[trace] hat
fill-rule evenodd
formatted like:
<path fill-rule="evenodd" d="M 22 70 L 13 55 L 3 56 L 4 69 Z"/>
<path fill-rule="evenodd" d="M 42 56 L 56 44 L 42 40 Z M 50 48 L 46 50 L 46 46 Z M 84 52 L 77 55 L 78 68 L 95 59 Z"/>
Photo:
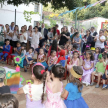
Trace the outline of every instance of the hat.
<path fill-rule="evenodd" d="M 73 66 L 70 71 L 70 72 L 73 77 L 78 78 L 76 79 L 82 78 L 82 75 L 80 75 L 74 71 Z"/>
<path fill-rule="evenodd" d="M 6 70 L 2 67 L 0 67 L 0 82 L 2 82 L 6 75 Z"/>
<path fill-rule="evenodd" d="M 91 47 L 91 50 L 94 51 L 95 51 L 95 47 Z"/>

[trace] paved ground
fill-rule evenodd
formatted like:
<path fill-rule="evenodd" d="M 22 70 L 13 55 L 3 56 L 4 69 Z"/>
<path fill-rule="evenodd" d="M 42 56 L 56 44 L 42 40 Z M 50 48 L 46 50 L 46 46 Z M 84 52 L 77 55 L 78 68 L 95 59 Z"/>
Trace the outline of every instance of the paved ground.
<path fill-rule="evenodd" d="M 108 89 L 106 90 L 102 90 L 101 88 L 103 87 L 98 88 L 98 89 L 94 87 L 96 86 L 90 87 L 91 86 L 86 87 L 84 86 L 83 90 L 82 95 L 89 107 L 90 108 L 108 108 Z M 26 104 L 25 95 L 16 95 L 16 94 L 14 95 L 18 98 L 20 106 L 18 107 L 21 108 L 26 108 L 25 105 Z M 31 72 L 24 73 L 22 69 L 21 72 L 22 70 L 21 74 L 25 79 L 26 80 L 30 79 Z M 63 81 L 64 85 L 64 88 L 65 86 L 67 82 L 68 81 Z M 8 65 L 7 67 L 11 68 L 15 68 L 16 67 L 11 67 Z M 25 80 L 23 84 L 24 86 L 25 82 Z M 1 63 L 0 65 L 1 67 Z"/>

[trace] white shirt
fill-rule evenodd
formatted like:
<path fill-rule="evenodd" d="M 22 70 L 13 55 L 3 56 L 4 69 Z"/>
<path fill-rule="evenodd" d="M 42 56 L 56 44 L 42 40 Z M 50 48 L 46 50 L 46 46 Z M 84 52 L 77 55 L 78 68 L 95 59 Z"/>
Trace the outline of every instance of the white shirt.
<path fill-rule="evenodd" d="M 32 34 L 31 44 L 39 44 L 39 38 L 43 36 L 42 35 L 40 32 L 35 33 L 34 31 Z"/>
<path fill-rule="evenodd" d="M 35 101 L 41 100 L 41 97 L 43 92 L 43 84 L 37 85 L 32 84 L 31 87 L 32 100 L 33 99 Z M 30 100 L 29 93 L 29 85 L 25 85 L 23 88 L 24 93 L 27 94 L 27 95 Z M 46 87 L 45 90 L 44 91 L 46 91 Z"/>
<path fill-rule="evenodd" d="M 17 35 L 15 35 L 19 33 L 18 32 L 14 33 L 14 34 L 12 38 L 12 41 L 18 41 Z"/>
<path fill-rule="evenodd" d="M 44 28 L 41 29 L 42 38 L 46 38 L 44 36 Z"/>
<path fill-rule="evenodd" d="M 6 32 L 7 33 L 6 36 L 5 40 L 6 39 L 12 40 L 12 37 L 9 36 L 9 33 L 13 33 L 13 31 L 9 30 L 8 34 L 6 29 L 5 33 Z"/>
<path fill-rule="evenodd" d="M 19 39 L 22 44 L 22 42 L 27 43 L 27 37 L 28 37 L 27 32 L 24 33 L 22 34 L 22 33 L 20 33 L 21 35 L 20 35 L 20 39 Z M 24 36 L 26 37 L 26 40 L 24 40 Z M 25 35 L 23 36 L 23 35 Z"/>
<path fill-rule="evenodd" d="M 101 42 L 99 39 L 99 35 L 95 36 L 97 37 L 97 41 L 95 43 L 95 48 L 100 47 L 100 48 L 104 48 L 104 42 Z M 105 36 L 101 36 L 100 39 L 105 39 Z"/>

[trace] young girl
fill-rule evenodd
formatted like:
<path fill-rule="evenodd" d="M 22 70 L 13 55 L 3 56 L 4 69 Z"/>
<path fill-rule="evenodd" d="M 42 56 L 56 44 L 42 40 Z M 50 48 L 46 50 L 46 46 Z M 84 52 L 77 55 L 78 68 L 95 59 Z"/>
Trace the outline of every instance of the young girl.
<path fill-rule="evenodd" d="M 26 46 L 23 44 L 22 43 L 21 50 L 21 57 L 22 59 L 20 64 L 19 65 L 22 69 L 23 67 L 23 62 L 25 58 L 26 52 Z"/>
<path fill-rule="evenodd" d="M 56 55 L 56 51 L 54 50 L 52 50 L 51 53 L 51 55 L 48 60 L 48 71 L 51 71 L 51 68 L 54 67 L 52 66 L 56 64 L 58 59 Z"/>
<path fill-rule="evenodd" d="M 90 85 L 91 78 L 91 74 L 94 70 L 94 63 L 93 59 L 94 61 L 94 57 L 91 51 L 87 51 L 86 54 L 86 58 L 83 62 L 83 72 L 82 79 L 82 83 L 86 84 L 86 86 Z"/>
<path fill-rule="evenodd" d="M 73 53 L 73 57 L 70 63 L 69 64 L 68 66 L 67 64 L 67 70 L 70 71 L 70 69 L 74 66 L 79 66 L 79 57 L 78 59 L 79 52 L 78 51 L 74 51 Z"/>
<path fill-rule="evenodd" d="M 47 96 L 47 100 L 45 104 L 45 108 L 66 108 L 66 105 L 65 107 L 64 103 L 61 98 L 61 94 L 63 90 L 63 84 L 60 80 L 60 78 L 62 78 L 65 72 L 65 68 L 60 65 L 61 64 L 57 64 L 52 67 L 51 76 L 52 80 L 50 81 L 46 81 L 46 88 Z"/>
<path fill-rule="evenodd" d="M 6 94 L 2 94 L 2 96 L 0 93 L 0 108 L 19 108 L 19 103 L 17 99 L 14 95 L 7 93 Z"/>
<path fill-rule="evenodd" d="M 94 57 L 94 68 L 95 66 L 98 61 L 98 57 L 100 52 L 100 48 L 98 46 L 95 50 Z"/>
<path fill-rule="evenodd" d="M 44 105 L 42 103 L 44 102 L 44 98 L 45 86 L 46 74 L 44 66 L 40 63 L 37 63 L 33 66 L 32 71 L 32 78 L 34 82 L 35 83 L 31 84 L 30 83 L 26 85 L 18 90 L 17 94 L 26 94 L 26 108 L 36 108 L 34 107 L 40 108 L 44 108 Z"/>
<path fill-rule="evenodd" d="M 46 62 L 46 57 L 44 53 L 44 49 L 41 48 L 39 51 L 39 56 L 38 54 L 37 62 L 40 62 L 43 66 L 44 64 L 45 68 L 46 70 L 48 66 Z"/>
<path fill-rule="evenodd" d="M 68 51 L 68 55 L 71 59 L 72 57 L 72 45 L 68 45 L 67 49 Z"/>
<path fill-rule="evenodd" d="M 69 79 L 69 83 L 66 85 L 65 90 L 61 97 L 67 100 L 64 100 L 64 102 L 67 108 L 90 108 L 88 106 L 81 95 L 82 87 L 83 89 L 82 85 L 81 80 L 83 72 L 82 68 L 79 66 L 73 66 L 73 68 L 71 68 L 70 73 Z"/>

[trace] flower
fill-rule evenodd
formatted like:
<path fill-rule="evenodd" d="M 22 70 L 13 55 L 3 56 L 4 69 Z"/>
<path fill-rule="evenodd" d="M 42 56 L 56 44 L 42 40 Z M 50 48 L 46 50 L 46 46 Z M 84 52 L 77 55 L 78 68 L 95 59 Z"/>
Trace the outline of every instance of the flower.
<path fill-rule="evenodd" d="M 24 78 L 21 74 L 20 76 L 20 80 L 21 84 L 23 83 L 25 79 Z"/>
<path fill-rule="evenodd" d="M 6 74 L 6 78 L 9 79 L 10 79 L 12 75 L 11 71 L 8 71 Z"/>
<path fill-rule="evenodd" d="M 26 80 L 26 84 L 30 84 L 29 83 L 33 84 L 34 83 L 30 80 Z"/>
<path fill-rule="evenodd" d="M 18 57 L 14 57 L 15 62 L 16 64 L 20 64 L 21 60 L 22 60 L 20 56 L 16 56 Z"/>

